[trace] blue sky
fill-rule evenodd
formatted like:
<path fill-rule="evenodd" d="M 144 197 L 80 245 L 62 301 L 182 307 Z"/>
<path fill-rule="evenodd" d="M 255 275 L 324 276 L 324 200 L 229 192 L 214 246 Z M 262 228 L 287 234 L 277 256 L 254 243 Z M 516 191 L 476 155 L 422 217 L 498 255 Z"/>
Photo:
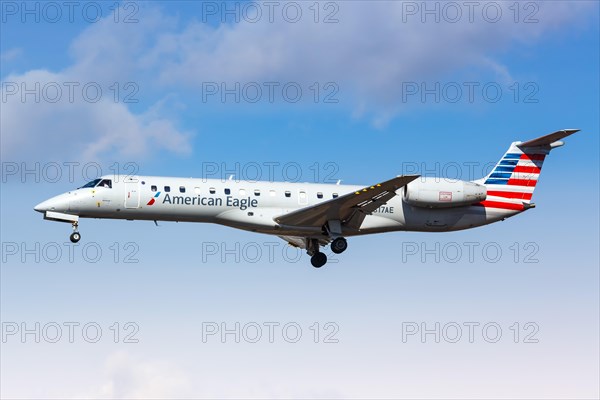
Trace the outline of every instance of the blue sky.
<path fill-rule="evenodd" d="M 598 398 L 598 286 L 599 10 L 597 2 L 541 2 L 520 10 L 516 21 L 512 2 L 498 2 L 503 17 L 493 23 L 477 9 L 472 23 L 465 17 L 454 23 L 443 14 L 439 22 L 411 8 L 421 2 L 320 2 L 318 23 L 310 3 L 298 3 L 303 16 L 293 24 L 276 9 L 272 23 L 265 14 L 254 23 L 206 14 L 215 5 L 218 12 L 236 3 L 157 2 L 121 3 L 116 23 L 113 3 L 78 3 L 72 22 L 64 8 L 56 22 L 40 8 L 39 22 L 23 12 L 22 3 L 3 2 L 0 44 L 2 93 L 0 119 L 2 169 L 1 216 L 2 225 L 1 316 L 4 331 L 9 324 L 98 323 L 103 329 L 102 341 L 48 342 L 9 336 L 2 346 L 0 386 L 4 397 L 24 398 L 261 397 L 417 397 Z M 469 164 L 482 176 L 485 164 L 498 160 L 512 141 L 529 139 L 564 128 L 582 128 L 548 158 L 533 199 L 539 207 L 508 221 L 473 230 L 448 234 L 398 233 L 351 239 L 349 250 L 320 270 L 312 269 L 307 256 L 294 253 L 291 262 L 280 239 L 209 225 L 92 220 L 81 223 L 82 240 L 71 261 L 66 254 L 69 226 L 45 221 L 31 208 L 42 200 L 81 184 L 83 166 L 99 165 L 106 174 L 114 164 L 134 163 L 141 174 L 201 177 L 207 165 L 262 165 L 275 165 L 275 179 L 285 179 L 282 165 L 299 165 L 303 181 L 341 180 L 346 183 L 368 183 L 392 177 L 416 165 L 423 173 L 445 172 L 458 163 L 462 178 L 469 178 Z M 305 334 L 297 344 L 276 338 L 275 342 L 202 341 L 202 323 L 297 323 Z M 405 323 L 496 323 L 504 330 L 500 342 L 474 341 L 401 340 Z M 206 93 L 207 88 L 236 86 L 264 90 L 256 103 L 249 101 L 253 92 L 240 93 L 240 100 Z M 137 323 L 139 343 L 113 343 L 111 325 Z M 50 162 L 61 165 L 62 177 L 55 182 L 20 173 L 26 168 L 48 168 Z M 21 85 L 34 86 L 63 89 L 57 101 L 51 92 L 21 97 Z M 324 323 L 336 323 L 338 343 L 323 343 Z M 286 101 L 280 89 L 286 85 L 303 89 L 298 102 Z M 103 17 L 93 23 L 76 10 L 99 5 Z M 438 250 L 439 261 L 425 250 L 437 248 L 463 251 L 456 263 Z M 103 89 L 97 102 L 86 101 L 80 89 L 87 85 Z M 523 343 L 526 322 L 536 323 L 538 343 Z M 97 262 L 82 254 L 84 241 L 103 251 Z M 485 247 L 501 248 L 502 256 L 494 263 L 479 250 Z M 64 162 L 75 162 L 75 180 L 68 179 Z M 310 326 L 319 321 L 321 339 L 314 343 Z M 466 243 L 477 244 L 473 261 L 466 257 Z M 481 88 L 502 90 L 497 102 Z M 55 245 L 64 250 L 54 263 L 50 252 Z M 70 103 L 66 86 L 70 81 L 77 85 Z M 521 325 L 518 344 L 512 336 L 515 321 Z M 276 86 L 272 103 L 266 93 L 268 83 Z M 262 253 L 254 263 L 249 252 L 258 248 Z M 466 91 L 468 85 L 475 88 L 471 102 Z M 138 21 L 124 24 L 126 14 Z M 338 22 L 323 23 L 326 14 Z M 421 98 L 423 86 L 433 91 Z"/>

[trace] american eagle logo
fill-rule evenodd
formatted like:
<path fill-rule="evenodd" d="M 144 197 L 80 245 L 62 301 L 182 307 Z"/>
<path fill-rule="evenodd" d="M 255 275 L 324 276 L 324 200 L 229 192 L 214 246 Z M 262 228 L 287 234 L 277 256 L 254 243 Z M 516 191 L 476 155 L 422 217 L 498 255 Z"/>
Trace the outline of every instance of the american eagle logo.
<path fill-rule="evenodd" d="M 147 204 L 149 206 L 153 205 L 158 197 L 159 197 L 161 192 L 157 192 L 150 200 Z"/>

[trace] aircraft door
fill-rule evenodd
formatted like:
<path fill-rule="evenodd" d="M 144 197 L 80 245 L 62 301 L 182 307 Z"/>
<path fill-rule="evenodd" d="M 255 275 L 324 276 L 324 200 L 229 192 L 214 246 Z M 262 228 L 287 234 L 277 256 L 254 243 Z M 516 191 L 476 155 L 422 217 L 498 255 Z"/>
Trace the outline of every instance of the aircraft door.
<path fill-rule="evenodd" d="M 125 181 L 125 208 L 139 208 L 140 199 L 139 184 L 137 178 L 129 177 Z"/>

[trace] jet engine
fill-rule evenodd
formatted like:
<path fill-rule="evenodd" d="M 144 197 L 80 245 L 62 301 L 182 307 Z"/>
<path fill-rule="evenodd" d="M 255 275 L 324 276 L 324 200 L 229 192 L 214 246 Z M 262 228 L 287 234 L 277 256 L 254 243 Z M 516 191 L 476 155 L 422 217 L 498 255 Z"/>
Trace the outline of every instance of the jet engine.
<path fill-rule="evenodd" d="M 485 186 L 476 183 L 464 181 L 451 181 L 443 178 L 427 177 L 425 178 L 419 178 L 411 182 L 403 188 L 403 200 L 407 203 L 416 207 L 435 208 L 444 208 L 464 206 L 486 200 L 487 190 Z"/>

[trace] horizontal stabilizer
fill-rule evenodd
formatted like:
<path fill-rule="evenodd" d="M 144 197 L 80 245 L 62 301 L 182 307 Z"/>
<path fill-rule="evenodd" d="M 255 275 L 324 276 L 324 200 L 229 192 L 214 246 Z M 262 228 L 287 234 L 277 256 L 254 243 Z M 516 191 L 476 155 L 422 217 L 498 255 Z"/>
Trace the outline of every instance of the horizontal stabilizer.
<path fill-rule="evenodd" d="M 548 146 L 557 141 L 579 131 L 579 129 L 565 129 L 531 140 L 516 145 L 521 148 L 530 148 L 535 147 Z"/>

